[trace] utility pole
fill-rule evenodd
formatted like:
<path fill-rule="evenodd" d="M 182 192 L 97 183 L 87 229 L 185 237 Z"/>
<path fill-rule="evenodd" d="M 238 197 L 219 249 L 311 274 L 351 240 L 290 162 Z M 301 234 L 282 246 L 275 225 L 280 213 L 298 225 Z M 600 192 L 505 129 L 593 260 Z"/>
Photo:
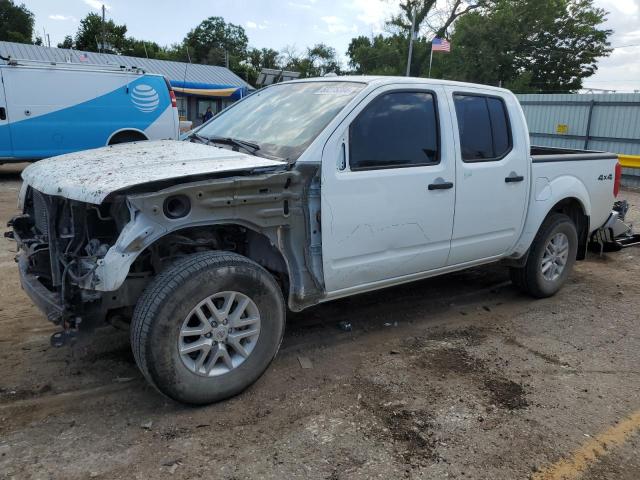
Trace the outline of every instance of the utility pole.
<path fill-rule="evenodd" d="M 104 52 L 106 39 L 105 24 L 106 9 L 104 3 L 102 6 L 102 41 L 101 50 L 103 54 Z"/>
<path fill-rule="evenodd" d="M 416 12 L 416 7 L 414 6 L 412 14 L 412 23 L 410 35 L 409 48 L 407 64 L 406 73 L 406 77 L 410 76 L 410 70 L 412 58 L 413 45 L 415 32 Z"/>

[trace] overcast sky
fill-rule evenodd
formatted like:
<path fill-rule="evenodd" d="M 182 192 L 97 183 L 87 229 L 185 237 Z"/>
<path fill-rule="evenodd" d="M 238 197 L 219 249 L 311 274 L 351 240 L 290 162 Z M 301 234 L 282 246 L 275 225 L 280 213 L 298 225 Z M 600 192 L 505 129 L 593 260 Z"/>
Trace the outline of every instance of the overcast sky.
<path fill-rule="evenodd" d="M 181 41 L 187 32 L 205 18 L 211 16 L 223 16 L 227 22 L 242 25 L 246 30 L 251 46 L 272 48 L 279 50 L 286 46 L 295 46 L 300 52 L 307 46 L 322 42 L 335 47 L 343 60 L 350 40 L 355 36 L 381 32 L 385 19 L 396 10 L 397 0 L 162 0 L 106 0 L 107 15 L 119 24 L 124 23 L 128 26 L 128 34 L 141 39 L 152 40 L 164 45 Z M 50 36 L 53 47 L 67 34 L 74 34 L 78 25 L 78 20 L 90 12 L 98 12 L 103 0 L 22 0 L 36 16 L 36 27 L 39 34 L 45 29 Z M 616 49 L 610 57 L 600 61 L 598 73 L 585 81 L 584 86 L 629 91 L 640 90 L 640 46 Z M 596 0 L 596 4 L 610 12 L 607 24 L 615 32 L 611 39 L 612 46 L 640 45 L 640 0 Z"/>

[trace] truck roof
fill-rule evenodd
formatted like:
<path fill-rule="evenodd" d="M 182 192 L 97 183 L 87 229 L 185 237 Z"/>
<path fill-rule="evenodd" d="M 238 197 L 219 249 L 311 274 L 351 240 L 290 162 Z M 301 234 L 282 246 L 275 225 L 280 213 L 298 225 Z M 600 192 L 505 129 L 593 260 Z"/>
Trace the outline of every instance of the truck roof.
<path fill-rule="evenodd" d="M 480 87 L 487 90 L 493 90 L 497 92 L 510 92 L 506 89 L 488 85 L 439 79 L 434 79 L 418 77 L 394 76 L 378 76 L 355 75 L 351 76 L 330 76 L 309 78 L 292 80 L 284 83 L 319 82 L 354 82 L 365 83 L 369 85 L 388 85 L 401 83 L 403 84 L 412 83 L 466 87 Z"/>

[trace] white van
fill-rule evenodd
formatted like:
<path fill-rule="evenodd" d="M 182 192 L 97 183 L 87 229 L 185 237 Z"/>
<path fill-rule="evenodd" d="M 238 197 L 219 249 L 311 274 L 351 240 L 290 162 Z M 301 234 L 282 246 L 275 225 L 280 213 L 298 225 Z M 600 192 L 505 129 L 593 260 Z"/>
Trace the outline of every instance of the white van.
<path fill-rule="evenodd" d="M 26 61 L 0 57 L 0 99 L 0 162 L 29 161 L 123 142 L 159 139 L 178 139 L 179 123 L 175 96 L 167 80 L 162 75 L 148 74 L 141 70 L 116 66 Z"/>

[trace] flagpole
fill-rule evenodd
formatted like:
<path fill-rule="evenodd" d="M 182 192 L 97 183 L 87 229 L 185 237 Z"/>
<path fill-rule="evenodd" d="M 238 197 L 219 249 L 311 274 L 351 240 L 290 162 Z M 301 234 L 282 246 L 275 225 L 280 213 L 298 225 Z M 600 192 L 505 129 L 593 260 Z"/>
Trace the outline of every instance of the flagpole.
<path fill-rule="evenodd" d="M 431 78 L 431 73 L 433 54 L 433 40 L 431 43 L 431 49 L 429 67 L 429 71 L 428 78 Z"/>
<path fill-rule="evenodd" d="M 412 15 L 412 25 L 411 27 L 410 38 L 408 56 L 407 62 L 406 75 L 408 77 L 410 76 L 410 72 L 412 57 L 414 37 L 415 24 L 416 20 L 416 7 L 414 7 Z"/>

